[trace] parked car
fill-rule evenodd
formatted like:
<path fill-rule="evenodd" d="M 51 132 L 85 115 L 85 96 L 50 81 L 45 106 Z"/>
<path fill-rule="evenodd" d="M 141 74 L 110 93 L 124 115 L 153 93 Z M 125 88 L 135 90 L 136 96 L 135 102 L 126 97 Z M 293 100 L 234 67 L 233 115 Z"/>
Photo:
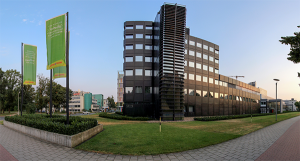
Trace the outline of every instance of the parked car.
<path fill-rule="evenodd" d="M 91 112 L 83 112 L 83 114 L 89 114 Z"/>

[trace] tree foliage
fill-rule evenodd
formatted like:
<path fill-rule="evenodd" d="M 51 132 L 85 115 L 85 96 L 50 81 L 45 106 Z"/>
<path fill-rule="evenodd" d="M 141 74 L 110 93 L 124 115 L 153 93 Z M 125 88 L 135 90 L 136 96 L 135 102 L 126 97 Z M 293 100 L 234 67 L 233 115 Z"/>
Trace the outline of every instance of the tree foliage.
<path fill-rule="evenodd" d="M 110 109 L 112 108 L 116 108 L 116 104 L 115 103 L 113 95 L 112 97 L 108 97 L 107 99 L 108 101 L 108 105 Z"/>
<path fill-rule="evenodd" d="M 296 36 L 291 36 L 281 37 L 281 40 L 279 40 L 282 44 L 289 45 L 290 45 L 290 53 L 288 54 L 289 56 L 287 59 L 295 63 L 299 63 L 300 61 L 300 32 L 294 32 L 294 35 Z M 300 26 L 296 26 L 299 28 L 300 28 Z"/>
<path fill-rule="evenodd" d="M 64 107 L 66 107 L 66 87 L 64 87 L 57 83 L 53 81 L 52 82 L 52 104 L 53 104 L 55 108 L 59 110 L 61 104 Z M 50 95 L 50 81 L 47 85 L 47 92 L 46 92 L 49 97 Z M 69 100 L 71 100 L 72 99 L 73 91 L 69 89 Z"/>
<path fill-rule="evenodd" d="M 298 110 L 300 110 L 300 100 L 299 102 L 295 102 L 294 105 L 298 107 Z"/>
<path fill-rule="evenodd" d="M 38 74 L 39 85 L 37 86 L 36 93 L 37 93 L 36 96 L 35 101 L 37 109 L 41 109 L 42 112 L 42 108 L 46 107 L 48 102 L 49 102 L 49 97 L 47 95 L 47 85 L 50 81 L 49 78 L 46 77 L 41 74 Z"/>

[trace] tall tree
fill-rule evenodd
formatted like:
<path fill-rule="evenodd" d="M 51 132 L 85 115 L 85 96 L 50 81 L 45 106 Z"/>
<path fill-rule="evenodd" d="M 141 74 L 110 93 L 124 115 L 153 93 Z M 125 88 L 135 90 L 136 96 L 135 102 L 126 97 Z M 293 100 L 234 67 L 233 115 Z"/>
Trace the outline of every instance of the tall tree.
<path fill-rule="evenodd" d="M 295 63 L 299 63 L 300 61 L 300 32 L 294 32 L 294 35 L 296 36 L 291 36 L 281 37 L 281 40 L 279 40 L 282 44 L 289 45 L 290 45 L 290 53 L 288 54 L 289 56 L 287 59 Z M 296 26 L 299 28 L 300 28 L 300 26 Z"/>
<path fill-rule="evenodd" d="M 15 108 L 13 107 L 17 105 L 17 99 L 18 95 L 17 94 L 19 91 L 21 83 L 21 76 L 20 72 L 16 71 L 17 70 L 10 69 L 5 72 L 4 76 L 7 82 L 6 90 L 4 98 L 5 99 L 3 108 L 2 109 L 3 111 L 6 110 L 10 112 L 10 110 L 12 110 Z"/>
<path fill-rule="evenodd" d="M 53 81 L 52 82 L 52 102 L 55 108 L 57 109 L 61 108 L 60 107 L 61 104 L 64 108 L 66 105 L 66 88 L 57 83 Z M 50 83 L 48 83 L 47 86 L 47 95 L 50 96 Z M 69 89 L 69 100 L 71 100 L 72 99 L 73 91 Z"/>
<path fill-rule="evenodd" d="M 42 110 L 42 108 L 46 108 L 47 106 L 48 101 L 49 103 L 49 96 L 47 94 L 47 85 L 50 81 L 49 78 L 46 77 L 41 74 L 37 74 L 39 75 L 37 76 L 39 81 L 39 84 L 36 90 L 36 96 L 35 101 L 36 99 L 36 104 L 37 108 Z"/>
<path fill-rule="evenodd" d="M 1 110 L 4 109 L 4 104 L 6 92 L 7 85 L 7 81 L 5 77 L 5 72 L 1 70 L 3 69 L 1 67 L 0 69 L 0 113 L 5 110 Z"/>
<path fill-rule="evenodd" d="M 294 105 L 298 107 L 298 112 L 300 109 L 300 101 L 298 102 L 293 103 L 296 104 Z"/>
<path fill-rule="evenodd" d="M 116 108 L 116 104 L 115 103 L 113 95 L 112 97 L 108 97 L 107 99 L 108 101 L 108 105 L 110 109 L 112 108 Z"/>

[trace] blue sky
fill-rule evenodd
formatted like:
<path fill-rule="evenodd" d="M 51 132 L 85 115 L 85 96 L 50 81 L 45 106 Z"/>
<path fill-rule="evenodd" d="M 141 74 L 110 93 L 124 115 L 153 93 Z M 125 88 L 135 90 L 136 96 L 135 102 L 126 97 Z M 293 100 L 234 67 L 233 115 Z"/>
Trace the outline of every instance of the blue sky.
<path fill-rule="evenodd" d="M 12 69 L 21 70 L 21 42 L 28 44 L 36 45 L 38 49 L 37 68 L 37 73 L 49 77 L 50 73 L 46 68 L 46 50 L 45 21 L 53 17 L 69 12 L 70 48 L 70 89 L 88 91 L 94 94 L 104 94 L 105 98 L 112 95 L 116 98 L 117 92 L 117 71 L 123 69 L 123 26 L 125 21 L 153 21 L 161 6 L 165 1 L 157 0 L 146 1 L 124 0 L 106 0 L 98 1 L 94 0 L 68 1 L 11 1 L 0 0 L 0 66 L 3 70 Z M 187 20 L 186 24 L 191 30 L 191 35 L 220 45 L 220 74 L 227 76 L 241 75 L 246 77 L 237 79 L 247 83 L 256 80 L 257 86 L 267 90 L 269 96 L 275 97 L 275 85 L 274 78 L 280 79 L 278 86 L 278 98 L 287 99 L 294 98 L 300 101 L 300 80 L 297 76 L 297 72 L 300 72 L 300 64 L 294 64 L 286 59 L 289 52 L 289 46 L 283 45 L 278 41 L 281 36 L 292 36 L 295 31 L 299 32 L 300 18 L 300 0 L 250 0 L 188 0 L 184 1 L 167 1 L 167 2 L 187 5 Z M 65 78 L 55 80 L 65 87 Z"/>

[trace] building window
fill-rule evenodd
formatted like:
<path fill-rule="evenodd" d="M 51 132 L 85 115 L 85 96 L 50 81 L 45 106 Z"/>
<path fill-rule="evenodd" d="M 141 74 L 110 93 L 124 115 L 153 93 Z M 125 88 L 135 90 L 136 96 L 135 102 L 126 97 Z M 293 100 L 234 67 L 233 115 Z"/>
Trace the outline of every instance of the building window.
<path fill-rule="evenodd" d="M 199 58 L 201 58 L 201 53 L 197 52 L 196 51 L 196 56 Z"/>
<path fill-rule="evenodd" d="M 187 40 L 185 38 L 185 44 L 187 44 Z"/>
<path fill-rule="evenodd" d="M 223 81 L 223 86 L 226 87 L 228 86 L 228 83 L 224 82 Z"/>
<path fill-rule="evenodd" d="M 145 76 L 152 76 L 152 70 L 145 70 Z"/>
<path fill-rule="evenodd" d="M 219 70 L 215 68 L 215 73 L 218 74 L 219 74 Z"/>
<path fill-rule="evenodd" d="M 125 93 L 132 93 L 133 91 L 133 87 L 125 87 Z M 104 104 L 105 104 L 105 103 L 104 102 Z"/>
<path fill-rule="evenodd" d="M 208 50 L 208 46 L 207 45 L 203 45 L 203 48 L 206 50 Z"/>
<path fill-rule="evenodd" d="M 143 44 L 136 44 L 136 48 L 134 49 L 143 49 Z"/>
<path fill-rule="evenodd" d="M 133 39 L 133 35 L 125 35 L 125 39 Z"/>
<path fill-rule="evenodd" d="M 184 65 L 187 66 L 187 61 L 184 61 Z"/>
<path fill-rule="evenodd" d="M 229 100 L 232 100 L 232 95 L 229 95 Z"/>
<path fill-rule="evenodd" d="M 209 50 L 212 52 L 214 52 L 214 48 L 213 47 L 209 47 Z"/>
<path fill-rule="evenodd" d="M 194 109 L 193 111 L 194 107 L 193 106 L 189 106 L 189 112 L 194 112 Z"/>
<path fill-rule="evenodd" d="M 125 70 L 125 76 L 133 76 L 133 70 Z"/>
<path fill-rule="evenodd" d="M 209 83 L 212 83 L 213 85 L 213 78 L 209 78 Z"/>
<path fill-rule="evenodd" d="M 209 57 L 209 61 L 212 61 L 213 63 L 214 59 L 214 58 L 210 56 Z"/>
<path fill-rule="evenodd" d="M 152 30 L 152 26 L 146 26 L 147 31 L 148 30 Z"/>
<path fill-rule="evenodd" d="M 208 66 L 207 65 L 203 65 L 203 70 L 207 70 L 206 71 L 208 70 Z"/>
<path fill-rule="evenodd" d="M 222 81 L 219 81 L 219 85 L 222 86 L 223 86 L 223 85 Z"/>
<path fill-rule="evenodd" d="M 220 98 L 223 99 L 224 98 L 223 93 L 220 93 Z"/>
<path fill-rule="evenodd" d="M 239 96 L 236 96 L 236 100 L 239 101 Z"/>
<path fill-rule="evenodd" d="M 143 38 L 143 34 L 136 34 L 136 38 Z"/>
<path fill-rule="evenodd" d="M 196 63 L 196 67 L 197 69 L 201 69 L 201 64 L 200 63 Z"/>
<path fill-rule="evenodd" d="M 135 93 L 142 93 L 142 86 L 136 86 L 135 89 Z"/>
<path fill-rule="evenodd" d="M 133 29 L 133 26 L 126 26 L 125 28 L 126 30 L 129 29 Z"/>
<path fill-rule="evenodd" d="M 152 50 L 152 45 L 145 45 L 145 50 Z"/>
<path fill-rule="evenodd" d="M 187 95 L 187 89 L 184 89 L 184 94 Z"/>
<path fill-rule="evenodd" d="M 208 60 L 208 56 L 205 54 L 203 54 L 203 59 Z"/>
<path fill-rule="evenodd" d="M 197 47 L 202 48 L 202 44 L 201 43 L 197 43 Z"/>
<path fill-rule="evenodd" d="M 196 75 L 196 81 L 201 81 L 201 76 L 200 75 Z"/>
<path fill-rule="evenodd" d="M 191 50 L 189 50 L 189 55 L 194 56 L 196 55 L 194 54 L 195 52 Z"/>
<path fill-rule="evenodd" d="M 227 99 L 228 99 L 228 94 L 224 94 L 224 98 Z"/>
<path fill-rule="evenodd" d="M 189 67 L 195 68 L 194 67 L 194 62 L 189 61 Z"/>
<path fill-rule="evenodd" d="M 219 54 L 219 50 L 215 50 L 215 53 L 218 54 Z"/>
<path fill-rule="evenodd" d="M 145 39 L 152 39 L 152 35 L 145 35 Z"/>
<path fill-rule="evenodd" d="M 143 56 L 135 56 L 135 62 L 142 62 L 143 60 Z"/>
<path fill-rule="evenodd" d="M 185 49 L 185 54 L 187 54 L 187 49 Z"/>
<path fill-rule="evenodd" d="M 189 45 L 191 45 L 195 46 L 195 42 L 190 40 L 189 43 Z"/>
<path fill-rule="evenodd" d="M 196 90 L 196 96 L 201 96 L 201 90 Z"/>
<path fill-rule="evenodd" d="M 189 94 L 190 96 L 194 96 L 194 89 L 189 89 Z"/>
<path fill-rule="evenodd" d="M 218 59 L 217 59 L 215 59 L 215 63 L 217 63 L 218 65 L 219 61 Z"/>
<path fill-rule="evenodd" d="M 203 76 L 203 82 L 207 82 L 207 77 Z"/>
<path fill-rule="evenodd" d="M 184 79 L 187 79 L 187 73 L 184 73 Z"/>
<path fill-rule="evenodd" d="M 133 57 L 125 57 L 125 62 L 133 62 Z"/>
<path fill-rule="evenodd" d="M 203 97 L 208 97 L 208 95 L 207 91 L 203 91 Z"/>
<path fill-rule="evenodd" d="M 213 98 L 213 92 L 209 92 L 209 97 L 212 98 Z"/>
<path fill-rule="evenodd" d="M 125 48 L 126 50 L 130 50 L 133 49 L 133 45 L 126 45 Z"/>
<path fill-rule="evenodd" d="M 194 80 L 194 74 L 189 74 L 189 78 L 190 80 Z"/>
<path fill-rule="evenodd" d="M 219 98 L 218 94 L 219 93 L 215 92 L 215 98 Z"/>
<path fill-rule="evenodd" d="M 213 72 L 213 67 L 209 67 L 209 71 L 212 72 Z"/>
<path fill-rule="evenodd" d="M 152 57 L 145 57 L 145 62 L 152 62 Z"/>
<path fill-rule="evenodd" d="M 143 29 L 143 25 L 136 25 L 136 29 Z"/>
<path fill-rule="evenodd" d="M 135 69 L 135 76 L 142 76 L 143 74 L 142 70 L 143 71 L 144 70 L 140 69 Z"/>
<path fill-rule="evenodd" d="M 145 93 L 151 94 L 152 92 L 152 87 L 148 86 L 145 86 Z"/>

